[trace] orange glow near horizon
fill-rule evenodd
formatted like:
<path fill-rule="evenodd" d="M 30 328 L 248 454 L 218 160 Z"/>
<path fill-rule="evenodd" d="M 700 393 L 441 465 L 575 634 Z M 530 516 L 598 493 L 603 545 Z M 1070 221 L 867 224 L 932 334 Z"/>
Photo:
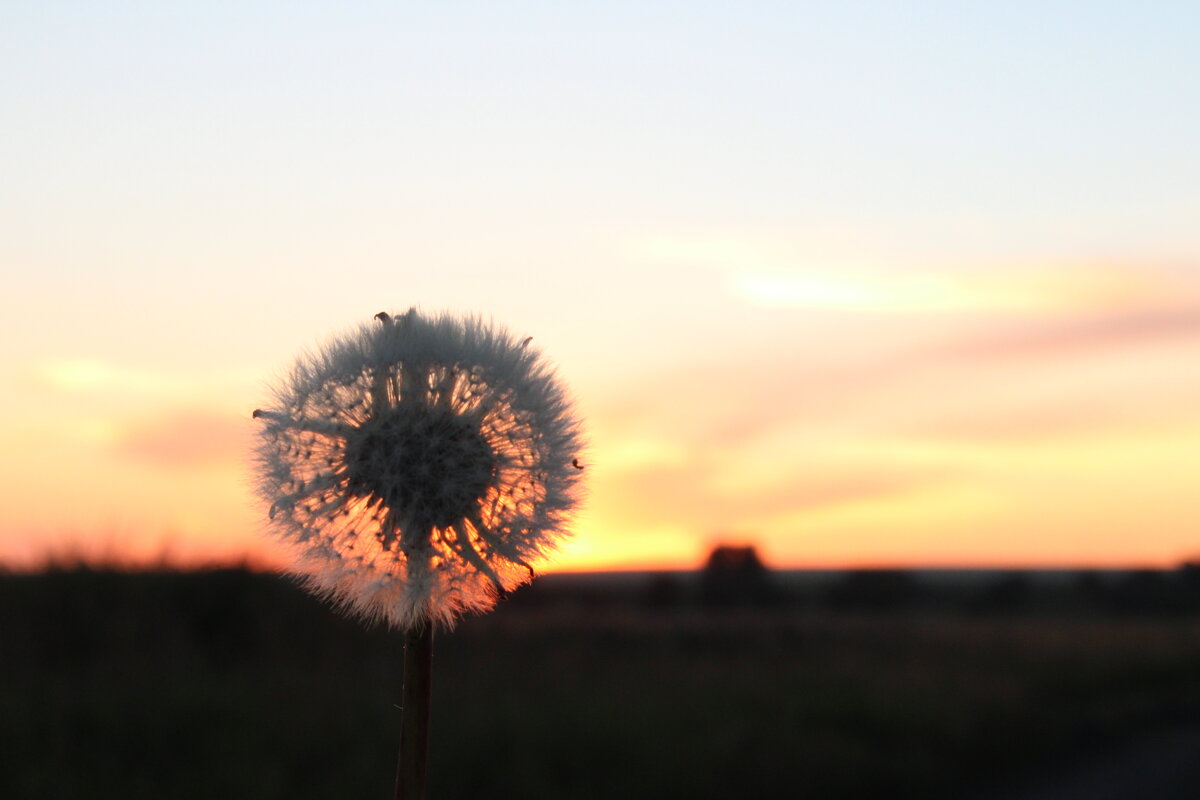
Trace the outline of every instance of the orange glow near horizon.
<path fill-rule="evenodd" d="M 1193 411 L 1200 384 L 1184 366 L 1197 349 L 1192 327 L 1155 329 L 1120 317 L 1104 324 L 1085 319 L 1075 332 L 1032 326 L 1011 335 L 1011 353 L 995 335 L 967 337 L 987 344 L 915 350 L 909 358 L 830 373 L 814 350 L 813 379 L 801 351 L 781 370 L 769 360 L 662 373 L 630 399 L 611 383 L 589 404 L 591 498 L 559 555 L 539 567 L 551 571 L 694 568 L 717 542 L 754 543 L 774 567 L 1147 565 L 1167 566 L 1195 556 L 1200 544 L 1189 537 L 1197 512 L 1188 477 L 1200 471 L 1200 420 Z M 33 371 L 30 407 L 45 409 L 55 418 L 4 431 L 4 445 L 23 457 L 3 467 L 11 494 L 0 555 L 8 564 L 29 566 L 48 556 L 142 563 L 246 562 L 277 568 L 287 560 L 280 549 L 264 539 L 244 460 L 253 434 L 248 419 L 171 380 L 92 361 L 51 362 Z M 88 413 L 61 421 L 57 416 L 78 405 Z M 1029 351 L 1040 334 L 1052 349 Z"/>
<path fill-rule="evenodd" d="M 755 544 L 768 564 L 777 568 L 881 566 L 1170 566 L 1200 553 L 1194 525 L 1200 516 L 1189 479 L 1200 472 L 1200 381 L 1191 367 L 1200 342 L 1200 313 L 1167 308 L 1156 317 L 1139 309 L 1131 314 L 1102 312 L 1012 323 L 1008 317 L 941 335 L 950 345 L 915 342 L 906 353 L 830 367 L 828 353 L 809 345 L 769 344 L 760 358 L 666 369 L 627 382 L 585 375 L 583 401 L 592 446 L 586 456 L 591 495 L 560 553 L 539 566 L 539 572 L 698 568 L 711 546 L 729 541 Z M 23 424 L 0 429 L 0 442 L 13 456 L 0 467 L 9 496 L 0 537 L 0 562 L 28 567 L 48 558 L 188 565 L 243 562 L 276 569 L 287 561 L 281 549 L 261 537 L 261 512 L 251 495 L 246 459 L 254 427 L 227 397 L 253 398 L 262 389 L 243 373 L 181 378 L 84 359 L 66 359 L 25 370 Z"/>

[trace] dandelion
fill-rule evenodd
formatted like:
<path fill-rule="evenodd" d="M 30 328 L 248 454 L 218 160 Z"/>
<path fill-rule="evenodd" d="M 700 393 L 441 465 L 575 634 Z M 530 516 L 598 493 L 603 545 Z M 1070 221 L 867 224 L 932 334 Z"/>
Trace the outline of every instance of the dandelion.
<path fill-rule="evenodd" d="M 428 715 L 429 650 L 434 626 L 450 627 L 461 613 L 490 610 L 497 599 L 534 576 L 532 563 L 557 548 L 578 498 L 582 473 L 580 427 L 561 384 L 528 338 L 519 341 L 502 328 L 472 317 L 426 316 L 413 309 L 395 317 L 385 313 L 317 353 L 300 357 L 287 380 L 276 387 L 273 405 L 252 414 L 264 423 L 255 453 L 259 495 L 267 503 L 271 530 L 296 551 L 294 567 L 309 589 L 362 618 L 383 621 L 406 632 L 405 726 L 402 736 L 401 771 L 412 716 Z M 424 684 L 425 701 L 409 697 L 412 680 Z M 417 749 L 424 748 L 424 733 L 416 731 Z M 421 707 L 410 715 L 410 701 Z"/>

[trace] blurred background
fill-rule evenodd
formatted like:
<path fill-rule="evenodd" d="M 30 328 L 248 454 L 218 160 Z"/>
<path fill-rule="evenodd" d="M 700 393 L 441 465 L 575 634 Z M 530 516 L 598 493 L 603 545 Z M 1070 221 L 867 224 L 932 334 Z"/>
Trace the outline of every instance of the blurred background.
<path fill-rule="evenodd" d="M 784 794 L 791 783 L 813 797 L 1025 791 L 1102 761 L 1188 785 L 1170 759 L 1200 728 L 1197 716 L 1200 423 L 1200 168 L 1199 11 L 1174 3 L 611 3 L 593 8 L 531 4 L 316 3 L 8 4 L 0 28 L 0 557 L 2 702 L 6 795 L 28 797 L 386 796 L 395 737 L 399 639 L 340 619 L 276 576 L 286 557 L 262 535 L 262 512 L 249 493 L 250 414 L 297 354 L 383 310 L 480 312 L 529 337 L 556 363 L 587 421 L 589 496 L 572 538 L 533 586 L 439 642 L 433 754 L 436 796 L 651 797 Z"/>

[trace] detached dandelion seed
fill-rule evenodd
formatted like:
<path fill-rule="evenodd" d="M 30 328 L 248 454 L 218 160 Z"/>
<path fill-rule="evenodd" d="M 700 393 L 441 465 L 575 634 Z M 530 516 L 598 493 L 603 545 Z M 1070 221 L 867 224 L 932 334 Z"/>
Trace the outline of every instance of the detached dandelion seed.
<path fill-rule="evenodd" d="M 582 434 L 566 393 L 529 338 L 518 340 L 502 328 L 474 317 L 426 316 L 413 309 L 397 316 L 380 311 L 373 322 L 298 360 L 289 377 L 274 389 L 274 403 L 251 414 L 263 423 L 255 453 L 258 493 L 267 505 L 270 530 L 295 549 L 294 569 L 309 589 L 353 614 L 406 631 L 405 734 L 409 733 L 412 701 L 408 685 L 422 670 L 428 695 L 428 651 L 434 627 L 450 627 L 461 613 L 489 611 L 499 597 L 532 578 L 532 563 L 553 551 L 565 535 L 580 493 Z M 425 667 L 410 661 L 410 656 L 425 658 Z"/>

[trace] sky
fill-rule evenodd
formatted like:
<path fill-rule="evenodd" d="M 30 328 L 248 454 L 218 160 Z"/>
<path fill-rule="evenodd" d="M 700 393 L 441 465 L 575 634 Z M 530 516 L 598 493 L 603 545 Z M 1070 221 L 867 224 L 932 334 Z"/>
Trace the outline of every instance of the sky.
<path fill-rule="evenodd" d="M 0 565 L 73 555 L 125 560 L 282 562 L 248 486 L 253 410 L 298 354 L 386 309 L 481 313 L 534 340 L 557 366 L 587 424 L 589 493 L 573 534 L 551 569 L 694 568 L 715 543 L 753 543 L 771 567 L 1168 565 L 1200 555 L 1200 129 L 1200 6 L 1183 3 L 1070 2 L 439 4 L 311 2 L 8 3 L 0 18 Z"/>

